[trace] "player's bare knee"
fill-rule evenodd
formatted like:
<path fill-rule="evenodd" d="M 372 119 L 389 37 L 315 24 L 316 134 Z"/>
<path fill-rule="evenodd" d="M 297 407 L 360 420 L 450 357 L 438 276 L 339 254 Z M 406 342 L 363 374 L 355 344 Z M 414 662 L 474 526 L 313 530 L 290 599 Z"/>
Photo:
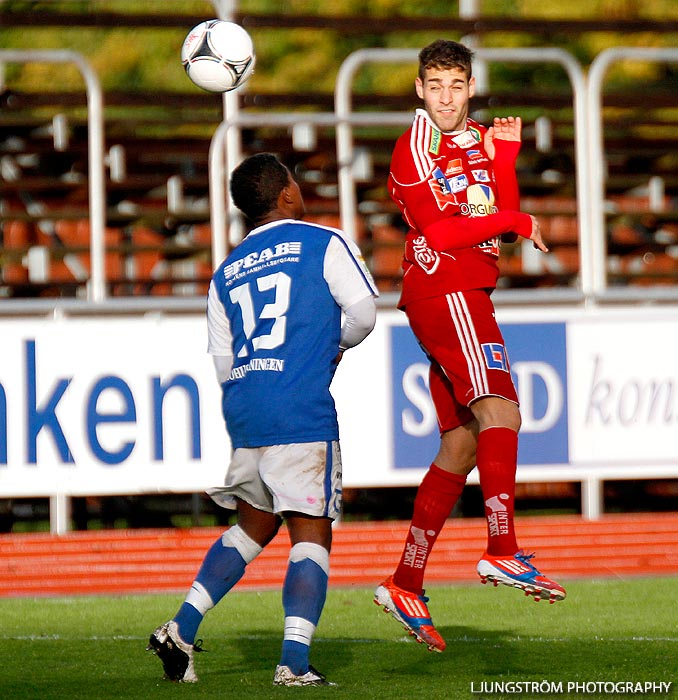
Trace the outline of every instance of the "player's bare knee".
<path fill-rule="evenodd" d="M 470 406 L 479 424 L 480 431 L 493 427 L 504 427 L 518 432 L 521 426 L 521 418 L 519 409 L 517 405 L 511 401 L 498 397 L 486 397 L 478 400 Z"/>

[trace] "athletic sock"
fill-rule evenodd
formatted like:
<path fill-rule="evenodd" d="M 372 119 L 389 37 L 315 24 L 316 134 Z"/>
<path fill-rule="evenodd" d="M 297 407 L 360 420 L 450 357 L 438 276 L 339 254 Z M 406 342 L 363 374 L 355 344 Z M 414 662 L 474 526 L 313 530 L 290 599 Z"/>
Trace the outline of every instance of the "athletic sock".
<path fill-rule="evenodd" d="M 310 644 L 324 606 L 327 592 L 329 569 L 329 552 L 322 546 L 307 542 L 294 544 L 290 551 L 288 568 L 283 587 L 283 605 L 285 617 L 284 632 L 280 665 L 289 667 L 294 675 L 303 675 L 308 672 Z"/>
<path fill-rule="evenodd" d="M 485 508 L 485 515 L 487 523 L 487 553 L 493 556 L 514 555 L 518 549 L 514 526 L 515 483 L 517 464 L 518 436 L 516 431 L 503 427 L 492 427 L 479 432 L 477 451 L 477 464 Z"/>
<path fill-rule="evenodd" d="M 198 628 L 208 610 L 214 607 L 243 576 L 247 564 L 261 552 L 262 548 L 243 531 L 239 526 L 235 525 L 225 532 L 211 547 L 206 554 L 196 577 L 183 603 L 174 619 L 178 626 L 181 637 L 188 644 L 194 643 Z"/>
<path fill-rule="evenodd" d="M 466 482 L 466 476 L 448 472 L 432 464 L 420 484 L 415 500 L 413 514 L 402 556 L 393 576 L 394 584 L 404 589 L 418 594 L 422 593 L 425 570 L 432 548 L 445 522 L 449 517 L 463 490 Z"/>

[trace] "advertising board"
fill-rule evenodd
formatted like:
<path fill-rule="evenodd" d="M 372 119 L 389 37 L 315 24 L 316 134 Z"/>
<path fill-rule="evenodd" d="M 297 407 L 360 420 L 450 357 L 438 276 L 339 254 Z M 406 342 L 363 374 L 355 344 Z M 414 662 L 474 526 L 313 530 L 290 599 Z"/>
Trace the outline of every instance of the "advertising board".
<path fill-rule="evenodd" d="M 153 492 L 196 492 L 222 482 L 231 450 L 220 411 L 220 391 L 206 347 L 205 320 L 201 314 L 156 315 L 105 318 L 3 319 L 0 352 L 0 496 L 96 495 Z M 519 474 L 524 479 L 546 480 L 579 479 L 578 473 L 597 468 L 620 472 L 631 467 L 648 476 L 678 473 L 678 379 L 672 349 L 678 337 L 678 311 L 669 308 L 600 310 L 528 308 L 499 309 L 498 319 L 505 337 L 511 371 L 518 391 L 523 422 L 519 450 Z M 435 413 L 428 394 L 428 362 L 400 311 L 381 309 L 374 332 L 361 345 L 345 353 L 332 385 L 340 422 L 345 488 L 417 485 L 438 450 L 438 431 Z M 499 361 L 489 352 L 487 362 Z"/>

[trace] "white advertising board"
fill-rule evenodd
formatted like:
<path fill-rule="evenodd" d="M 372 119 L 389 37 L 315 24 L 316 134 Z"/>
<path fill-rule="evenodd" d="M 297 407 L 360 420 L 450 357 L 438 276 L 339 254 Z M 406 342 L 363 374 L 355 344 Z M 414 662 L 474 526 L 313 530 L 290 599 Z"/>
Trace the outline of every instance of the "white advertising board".
<path fill-rule="evenodd" d="M 153 492 L 196 492 L 222 482 L 231 451 L 220 410 L 220 391 L 206 347 L 206 326 L 202 314 L 97 318 L 84 316 L 53 319 L 1 319 L 0 329 L 0 496 L 96 495 Z M 678 377 L 672 352 L 678 338 L 678 311 L 675 307 L 595 309 L 509 307 L 497 310 L 520 399 L 523 419 L 519 452 L 519 474 L 525 480 L 578 480 L 583 472 L 593 468 L 610 470 L 608 479 L 630 467 L 648 476 L 678 475 Z M 438 449 L 436 418 L 427 391 L 427 363 L 401 312 L 381 309 L 375 330 L 360 346 L 347 352 L 337 371 L 332 388 L 339 416 L 345 488 L 418 484 Z"/>
<path fill-rule="evenodd" d="M 671 307 L 576 308 L 531 306 L 498 308 L 497 315 L 504 335 L 521 405 L 522 423 L 519 452 L 519 478 L 525 481 L 582 480 L 592 475 L 609 479 L 678 476 L 678 372 L 672 351 L 678 342 L 678 309 Z M 382 312 L 375 330 L 362 346 L 346 354 L 341 369 L 346 380 L 334 386 L 341 420 L 346 484 L 368 486 L 417 484 L 435 455 L 439 439 L 434 411 L 427 390 L 427 361 L 407 326 L 403 313 Z"/>
<path fill-rule="evenodd" d="M 124 319 L 3 320 L 0 354 L 0 494 L 21 495 L 67 494 L 72 495 L 198 490 L 222 481 L 230 450 L 220 410 L 220 392 L 206 348 L 205 321 L 200 317 L 157 317 Z"/>
<path fill-rule="evenodd" d="M 643 311 L 630 317 L 608 318 L 591 322 L 582 321 L 568 326 L 568 372 L 570 376 L 570 460 L 574 463 L 614 463 L 621 466 L 633 462 L 678 464 L 678 372 L 675 353 L 678 346 L 678 317 L 662 315 L 658 318 Z"/>

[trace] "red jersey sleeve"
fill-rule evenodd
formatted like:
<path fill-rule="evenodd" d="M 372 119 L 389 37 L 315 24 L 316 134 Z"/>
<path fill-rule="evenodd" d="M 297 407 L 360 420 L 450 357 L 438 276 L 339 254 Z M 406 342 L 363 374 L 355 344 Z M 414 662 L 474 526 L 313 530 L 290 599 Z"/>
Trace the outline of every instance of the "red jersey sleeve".
<path fill-rule="evenodd" d="M 406 222 L 411 228 L 424 234 L 431 248 L 438 251 L 453 250 L 480 245 L 496 237 L 517 234 L 529 239 L 532 229 L 531 217 L 519 212 L 519 195 L 514 165 L 521 143 L 497 139 L 495 143 L 495 160 L 490 162 L 483 145 L 486 128 L 473 122 L 470 130 L 458 135 L 441 134 L 434 129 L 428 119 L 419 113 L 412 126 L 397 142 L 393 152 L 389 182 L 390 194 L 400 209 Z"/>
<path fill-rule="evenodd" d="M 518 183 L 516 173 L 516 162 L 520 147 L 520 142 L 494 139 L 495 157 L 493 161 L 493 166 L 498 192 L 499 208 L 520 211 L 520 200 Z"/>
<path fill-rule="evenodd" d="M 522 143 L 500 139 L 494 139 L 495 157 L 493 162 L 495 178 L 497 184 L 499 205 L 501 209 L 520 211 L 520 198 L 516 170 L 516 160 Z M 506 242 L 515 242 L 518 231 L 511 232 L 502 234 L 502 240 Z"/>
<path fill-rule="evenodd" d="M 532 232 L 532 222 L 529 214 L 513 211 L 502 211 L 495 214 L 477 218 L 458 216 L 451 217 L 435 222 L 427 227 L 423 232 L 431 248 L 438 251 L 453 250 L 477 245 L 497 236 L 513 233 L 529 239 Z"/>

